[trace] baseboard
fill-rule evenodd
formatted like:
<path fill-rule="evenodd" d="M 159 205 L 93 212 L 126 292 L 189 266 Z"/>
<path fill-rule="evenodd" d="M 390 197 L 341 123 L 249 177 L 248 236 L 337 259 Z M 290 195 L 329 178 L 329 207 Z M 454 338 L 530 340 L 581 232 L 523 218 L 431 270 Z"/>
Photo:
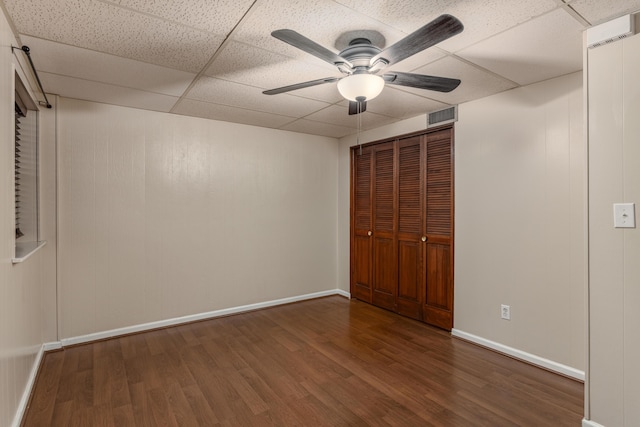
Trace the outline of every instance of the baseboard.
<path fill-rule="evenodd" d="M 44 345 L 42 345 L 37 353 L 23 393 L 20 400 L 11 427 L 20 427 L 28 405 L 31 393 L 33 389 L 38 372 L 41 365 L 44 353 Z"/>
<path fill-rule="evenodd" d="M 335 295 L 339 295 L 348 297 L 351 295 L 342 290 L 335 289 L 324 291 L 292 297 L 224 309 L 152 322 L 90 334 L 62 339 L 60 343 L 62 347 L 81 344 L 139 332 L 177 325 L 190 322 L 215 318 L 235 314 L 296 302 L 328 296 Z"/>
<path fill-rule="evenodd" d="M 582 427 L 606 427 L 602 425 L 590 420 L 583 419 L 582 422 Z"/>
<path fill-rule="evenodd" d="M 44 352 L 52 351 L 61 349 L 62 347 L 62 343 L 59 341 L 55 341 L 57 342 L 52 342 L 44 343 L 43 346 Z"/>
<path fill-rule="evenodd" d="M 340 289 L 336 289 L 338 290 L 335 290 L 335 294 L 343 296 L 349 299 L 351 299 L 351 295 L 350 292 L 345 291 Z"/>
<path fill-rule="evenodd" d="M 455 329 L 452 329 L 451 333 L 455 337 L 472 342 L 510 356 L 549 370 L 584 382 L 585 376 L 584 372 L 566 365 L 525 352 L 478 336 Z"/>

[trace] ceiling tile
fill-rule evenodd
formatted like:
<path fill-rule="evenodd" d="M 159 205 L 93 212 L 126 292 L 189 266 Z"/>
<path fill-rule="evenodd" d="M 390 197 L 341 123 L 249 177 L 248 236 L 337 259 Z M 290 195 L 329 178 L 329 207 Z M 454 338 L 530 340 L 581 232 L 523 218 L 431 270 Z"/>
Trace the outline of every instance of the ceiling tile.
<path fill-rule="evenodd" d="M 295 121 L 280 128 L 280 129 L 295 132 L 311 134 L 336 138 L 340 138 L 344 136 L 356 133 L 356 130 L 351 128 L 303 119 L 299 119 Z"/>
<path fill-rule="evenodd" d="M 295 118 L 262 112 L 215 104 L 194 100 L 186 99 L 182 99 L 171 112 L 178 114 L 209 119 L 239 123 L 270 128 L 278 128 L 295 120 Z"/>
<path fill-rule="evenodd" d="M 367 112 L 376 113 L 401 119 L 410 117 L 447 108 L 449 105 L 415 94 L 396 89 L 393 85 L 388 85 L 379 96 L 367 103 Z M 428 95 L 426 92 L 422 95 Z"/>
<path fill-rule="evenodd" d="M 322 60 L 291 46 L 271 36 L 271 32 L 278 29 L 292 29 L 330 50 L 337 52 L 336 42 L 343 33 L 359 30 L 375 30 L 381 33 L 383 37 L 390 39 L 399 38 L 402 33 L 384 24 L 384 21 L 376 20 L 337 3 L 332 0 L 266 0 L 257 3 L 253 11 L 242 24 L 234 35 L 234 39 L 291 57 L 307 61 L 316 64 L 326 64 Z"/>
<path fill-rule="evenodd" d="M 519 24 L 559 6 L 555 0 L 483 0 L 471 2 L 467 0 L 438 0 L 416 1 L 388 0 L 335 0 L 340 3 L 383 22 L 408 34 L 416 30 L 442 14 L 446 13 L 454 16 L 462 22 L 465 28 L 463 32 L 439 44 L 440 48 L 453 52 Z M 387 42 L 394 43 L 399 39 L 391 39 Z"/>
<path fill-rule="evenodd" d="M 204 74 L 208 76 L 259 87 L 265 89 L 272 89 L 297 83 L 329 77 L 339 77 L 341 73 L 334 67 L 323 67 L 296 60 L 258 48 L 241 43 L 231 42 L 224 48 Z M 324 91 L 325 95 L 316 99 L 330 101 L 336 97 L 337 89 Z M 327 88 L 336 84 L 325 84 Z"/>
<path fill-rule="evenodd" d="M 119 5 L 163 18 L 170 21 L 206 31 L 225 38 L 255 1 L 251 0 L 218 0 L 214 1 L 208 0 L 168 1 L 130 0 L 119 0 Z"/>
<path fill-rule="evenodd" d="M 570 2 L 570 6 L 583 17 L 593 25 L 599 24 L 626 14 L 640 11 L 640 1 L 636 0 L 615 0 L 615 6 L 610 1 L 594 0 L 575 0 Z"/>
<path fill-rule="evenodd" d="M 19 33 L 107 53 L 186 71 L 199 72 L 223 41 L 223 37 L 169 22 L 96 0 L 50 0 L 44 8 L 41 0 L 4 0 Z"/>
<path fill-rule="evenodd" d="M 584 29 L 574 18 L 562 9 L 558 9 L 552 12 L 472 46 L 459 52 L 458 55 L 491 71 L 504 76 L 522 85 L 528 84 L 577 71 L 582 68 L 582 33 Z"/>
<path fill-rule="evenodd" d="M 391 70 L 403 72 L 410 72 L 425 65 L 436 61 L 448 55 L 448 53 L 436 47 L 431 47 L 391 66 L 383 71 L 383 73 Z"/>
<path fill-rule="evenodd" d="M 284 94 L 270 96 L 262 94 L 262 89 L 227 81 L 204 76 L 200 78 L 186 95 L 187 98 L 213 103 L 221 104 L 293 117 L 302 117 L 328 106 L 328 103 Z"/>
<path fill-rule="evenodd" d="M 40 72 L 39 75 L 45 90 L 49 93 L 60 95 L 65 97 L 116 105 L 124 106 L 154 111 L 169 112 L 179 98 L 156 93 L 148 92 L 90 81 L 43 72 Z"/>
<path fill-rule="evenodd" d="M 41 39 L 25 36 L 21 36 L 22 42 L 30 48 L 35 60 L 38 71 L 41 71 L 125 87 L 180 97 L 196 76 L 195 74 L 107 54 Z"/>
<path fill-rule="evenodd" d="M 397 121 L 397 119 L 373 113 L 367 110 L 367 111 L 359 116 L 357 115 L 349 115 L 347 106 L 338 105 L 334 105 L 307 116 L 305 119 L 326 123 L 330 123 L 347 128 L 357 129 L 358 118 L 361 122 L 361 126 L 363 130 L 369 129 Z"/>
<path fill-rule="evenodd" d="M 447 93 L 410 88 L 402 86 L 394 86 L 396 89 L 416 94 L 420 96 L 427 96 L 432 99 L 438 101 L 448 104 L 457 104 L 471 100 L 480 98 L 516 87 L 516 84 L 491 73 L 474 66 L 454 57 L 446 57 L 432 64 L 430 64 L 415 71 L 416 73 L 437 76 L 452 78 L 457 78 L 461 80 L 460 86 L 451 92 Z"/>

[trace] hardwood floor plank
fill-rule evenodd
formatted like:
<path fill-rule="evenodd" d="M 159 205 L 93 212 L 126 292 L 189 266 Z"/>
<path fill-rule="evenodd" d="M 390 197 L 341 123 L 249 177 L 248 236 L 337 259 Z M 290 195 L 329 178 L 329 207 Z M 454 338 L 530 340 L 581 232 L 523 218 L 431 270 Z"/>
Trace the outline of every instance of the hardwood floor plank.
<path fill-rule="evenodd" d="M 196 418 L 197 423 L 194 425 L 203 426 L 211 426 L 219 424 L 219 420 L 209 405 L 200 388 L 197 384 L 196 384 L 183 388 L 183 392 Z"/>
<path fill-rule="evenodd" d="M 364 303 L 334 296 L 172 327 L 68 348 L 45 354 L 23 425 L 27 427 L 58 426 L 275 426 L 302 425 L 325 426 L 540 426 L 571 426 L 580 424 L 583 408 L 583 384 L 450 336 L 446 332 Z"/>
<path fill-rule="evenodd" d="M 113 409 L 112 413 L 113 421 L 113 425 L 119 427 L 133 427 L 136 425 L 132 404 L 128 404 Z"/>

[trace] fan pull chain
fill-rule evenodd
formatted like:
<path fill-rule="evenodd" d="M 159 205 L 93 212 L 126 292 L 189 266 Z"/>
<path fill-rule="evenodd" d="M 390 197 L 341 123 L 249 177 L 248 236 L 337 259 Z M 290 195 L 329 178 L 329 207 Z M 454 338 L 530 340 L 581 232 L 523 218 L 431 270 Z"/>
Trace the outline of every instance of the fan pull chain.
<path fill-rule="evenodd" d="M 357 108 L 356 106 L 357 114 L 357 143 L 359 146 L 359 154 L 361 157 L 362 153 L 362 145 L 360 140 L 361 126 L 361 120 L 362 106 L 366 98 L 362 97 L 358 97 L 356 98 L 357 102 Z"/>

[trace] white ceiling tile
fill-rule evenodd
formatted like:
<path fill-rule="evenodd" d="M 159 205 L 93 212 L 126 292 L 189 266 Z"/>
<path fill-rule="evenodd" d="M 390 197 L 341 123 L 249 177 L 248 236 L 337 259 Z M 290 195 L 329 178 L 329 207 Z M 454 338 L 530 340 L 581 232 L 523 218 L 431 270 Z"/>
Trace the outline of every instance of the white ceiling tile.
<path fill-rule="evenodd" d="M 95 0 L 51 0 L 44 6 L 41 0 L 4 0 L 19 33 L 107 53 L 186 71 L 199 72 L 223 41 L 223 37 L 169 22 L 140 13 Z"/>
<path fill-rule="evenodd" d="M 295 118 L 262 112 L 215 104 L 189 99 L 182 99 L 171 112 L 177 114 L 210 119 L 251 125 L 272 128 L 278 128 L 295 120 Z"/>
<path fill-rule="evenodd" d="M 352 9 L 339 4 L 331 0 L 265 0 L 257 3 L 255 8 L 234 34 L 234 39 L 291 57 L 317 64 L 326 64 L 321 60 L 270 36 L 271 32 L 278 29 L 292 29 L 330 50 L 338 52 L 335 43 L 343 33 L 359 30 L 375 30 L 379 32 L 386 38 L 398 38 L 402 33 L 388 26 L 382 21 L 373 19 Z"/>
<path fill-rule="evenodd" d="M 222 37 L 226 37 L 254 2 L 253 0 L 218 0 L 214 1 L 208 0 L 168 1 L 130 0 L 120 0 L 119 5 L 163 18 L 170 21 L 210 32 Z"/>
<path fill-rule="evenodd" d="M 425 65 L 436 61 L 448 55 L 448 53 L 436 47 L 431 47 L 389 67 L 381 72 L 384 73 L 390 71 L 410 72 Z"/>
<path fill-rule="evenodd" d="M 21 36 L 22 42 L 30 47 L 32 55 L 37 58 L 36 62 L 37 70 L 41 71 L 125 87 L 180 97 L 196 76 L 195 74 L 98 52 L 28 36 Z"/>
<path fill-rule="evenodd" d="M 262 89 L 233 82 L 202 76 L 185 96 L 188 98 L 207 102 L 232 106 L 292 117 L 302 117 L 328 106 L 325 102 L 293 96 L 288 94 L 266 95 L 262 93 Z"/>
<path fill-rule="evenodd" d="M 453 52 L 519 24 L 559 6 L 555 0 L 484 0 L 471 2 L 467 0 L 438 0 L 416 1 L 392 0 L 336 0 L 339 2 L 361 13 L 368 15 L 408 34 L 416 30 L 442 14 L 449 14 L 454 16 L 462 22 L 465 28 L 463 32 L 439 44 L 440 48 Z M 392 39 L 387 41 L 394 44 L 398 39 Z"/>
<path fill-rule="evenodd" d="M 43 72 L 39 73 L 43 86 L 47 92 L 65 97 L 142 109 L 156 111 L 169 112 L 174 105 L 179 99 L 176 97 L 155 93 L 143 91 L 95 82 Z"/>
<path fill-rule="evenodd" d="M 241 43 L 231 42 L 224 49 L 204 73 L 208 76 L 250 85 L 266 89 L 272 89 L 297 83 L 329 77 L 339 77 L 341 73 L 334 67 L 320 67 L 261 49 Z M 335 98 L 335 91 L 326 91 L 327 95 L 317 99 L 326 100 Z M 329 87 L 336 84 L 324 84 Z"/>
<path fill-rule="evenodd" d="M 457 104 L 471 100 L 480 98 L 507 90 L 516 87 L 516 84 L 491 73 L 482 70 L 461 60 L 454 57 L 447 57 L 434 63 L 430 64 L 415 71 L 415 73 L 452 78 L 456 78 L 461 80 L 460 86 L 451 92 L 445 93 L 412 88 L 408 88 L 403 86 L 394 86 L 395 89 L 413 93 L 420 96 L 424 96 L 448 104 Z"/>
<path fill-rule="evenodd" d="M 640 11 L 640 0 L 617 0 L 613 1 L 593 0 L 574 0 L 569 4 L 572 8 L 593 25 L 599 24 L 623 15 Z"/>
<path fill-rule="evenodd" d="M 311 134 L 336 138 L 340 138 L 344 136 L 356 133 L 356 130 L 351 128 L 303 119 L 299 119 L 291 123 L 281 127 L 280 129 L 295 132 Z"/>
<path fill-rule="evenodd" d="M 582 68 L 582 33 L 584 29 L 576 20 L 562 9 L 558 9 L 552 12 L 472 46 L 459 52 L 459 56 L 496 73 L 504 76 L 522 85 L 528 84 L 577 71 Z"/>
<path fill-rule="evenodd" d="M 359 118 L 363 130 L 369 129 L 381 126 L 385 124 L 397 121 L 397 119 L 373 113 L 367 110 L 358 117 L 358 115 L 349 115 L 347 105 L 334 105 L 307 116 L 305 119 L 326 123 L 330 123 L 347 128 L 357 129 L 357 125 Z"/>
<path fill-rule="evenodd" d="M 396 86 L 388 85 L 379 96 L 367 103 L 367 111 L 397 118 L 407 118 L 422 114 L 447 108 L 449 105 L 415 94 L 396 89 Z M 428 95 L 426 92 L 422 95 Z"/>

